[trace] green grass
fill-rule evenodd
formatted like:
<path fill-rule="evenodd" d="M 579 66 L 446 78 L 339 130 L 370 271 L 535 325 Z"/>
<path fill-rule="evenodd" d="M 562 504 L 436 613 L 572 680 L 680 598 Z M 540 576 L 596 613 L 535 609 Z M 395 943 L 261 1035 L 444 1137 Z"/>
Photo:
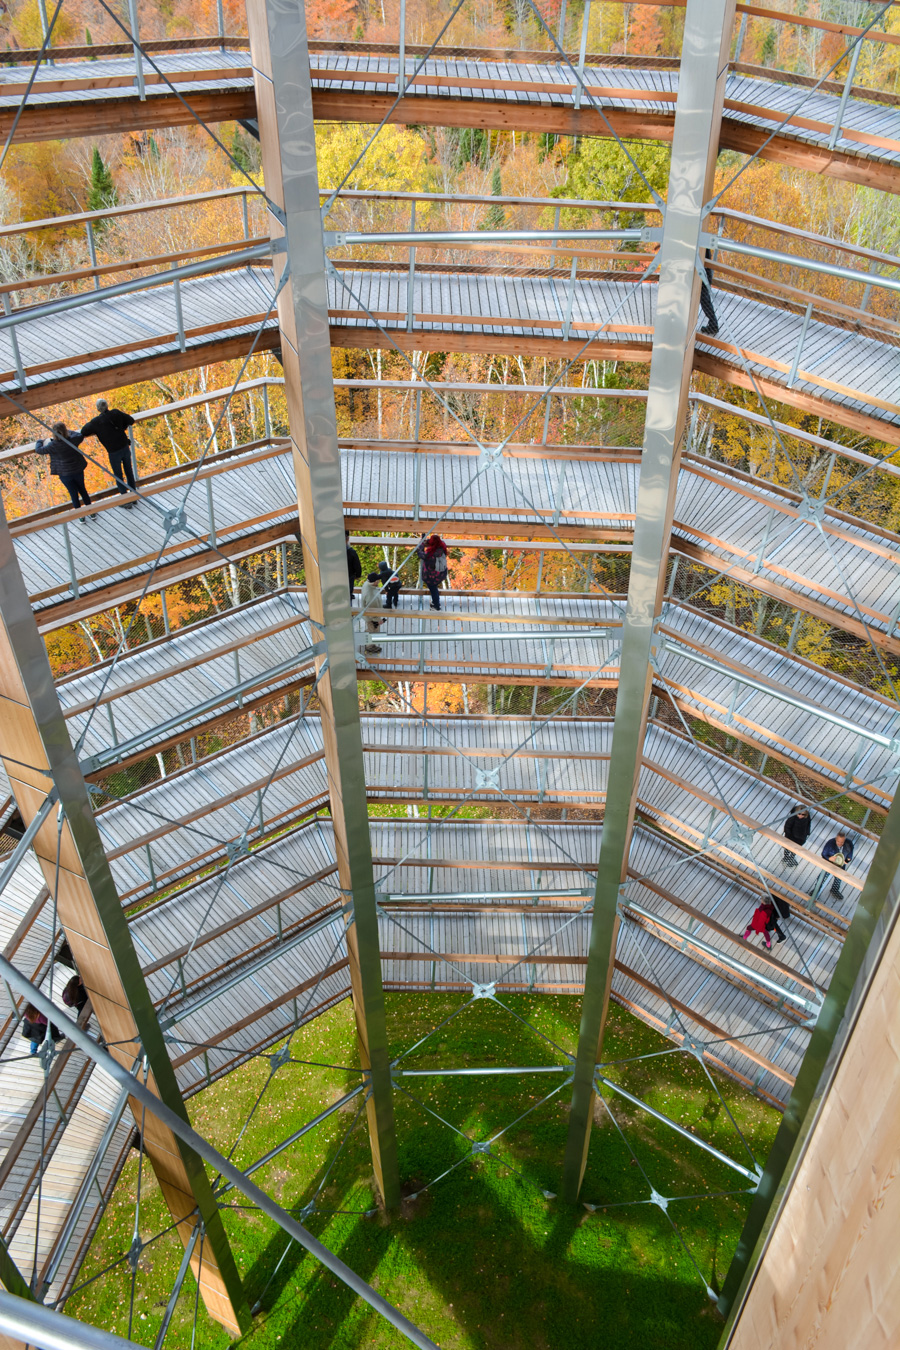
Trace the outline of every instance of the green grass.
<path fill-rule="evenodd" d="M 621 1350 L 713 1350 L 722 1328 L 703 1286 L 721 1281 L 737 1241 L 749 1196 L 713 1194 L 747 1186 L 739 1175 L 621 1098 L 609 1102 L 628 1144 L 599 1101 L 583 1193 L 596 1212 L 543 1197 L 558 1188 L 567 1121 L 566 1089 L 542 1104 L 494 1145 L 496 1158 L 467 1161 L 431 1189 L 421 1188 L 467 1153 L 467 1143 L 424 1111 L 423 1104 L 475 1140 L 484 1140 L 530 1109 L 561 1080 L 541 1077 L 407 1079 L 396 1101 L 401 1173 L 408 1198 L 390 1219 L 376 1207 L 363 1114 L 348 1138 L 317 1203 L 324 1211 L 305 1220 L 311 1231 L 446 1350 L 585 1350 L 609 1339 Z M 253 1350 L 278 1347 L 391 1350 L 409 1343 L 311 1258 L 292 1246 L 277 1226 L 229 1193 L 224 1219 L 251 1303 L 263 1305 L 243 1343 Z M 606 1074 L 736 1159 L 747 1161 L 729 1111 L 758 1158 L 764 1158 L 781 1117 L 726 1079 L 716 1079 L 723 1104 L 702 1067 L 686 1054 L 668 1053 L 628 1064 L 612 1062 L 671 1049 L 671 1044 L 622 1010 L 612 1008 L 605 1044 Z M 239 1164 L 246 1166 L 359 1081 L 353 1071 L 288 1064 L 270 1076 L 269 1060 L 260 1057 L 188 1103 L 194 1125 Z M 407 1067 L 560 1063 L 561 1056 L 538 1032 L 568 1052 L 575 1048 L 580 999 L 516 994 L 503 1001 L 537 1030 L 489 1000 L 472 1004 L 404 1062 Z M 285 1207 L 298 1214 L 317 1187 L 354 1117 L 356 1102 L 338 1112 L 253 1177 Z M 143 1250 L 135 1280 L 134 1341 L 152 1345 L 182 1251 L 171 1233 Z M 138 1164 L 131 1158 L 79 1276 L 85 1282 L 127 1251 L 132 1239 Z M 127 1336 L 131 1269 L 123 1261 L 71 1297 L 65 1311 Z M 401 1053 L 465 1002 L 459 994 L 388 994 L 387 1003 L 393 1054 Z M 355 1056 L 352 1011 L 346 1002 L 298 1032 L 291 1041 L 293 1058 L 352 1066 Z M 140 1232 L 145 1241 L 166 1226 L 167 1216 L 147 1165 L 141 1183 Z M 196 1287 L 187 1279 L 167 1341 L 178 1348 L 190 1346 Z M 645 1175 L 660 1194 L 675 1198 L 669 1206 L 702 1279 L 660 1207 L 625 1203 L 649 1198 Z M 200 1304 L 195 1345 L 224 1350 L 228 1335 L 208 1318 Z"/>

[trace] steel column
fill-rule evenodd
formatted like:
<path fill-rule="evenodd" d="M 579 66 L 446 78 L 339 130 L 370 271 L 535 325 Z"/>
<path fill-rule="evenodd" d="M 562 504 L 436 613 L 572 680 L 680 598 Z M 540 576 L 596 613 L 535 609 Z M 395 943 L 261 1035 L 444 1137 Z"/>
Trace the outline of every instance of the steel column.
<path fill-rule="evenodd" d="M 187 1115 L 100 838 L 86 785 L 68 734 L 45 648 L 38 632 L 4 513 L 0 510 L 0 752 L 18 808 L 27 826 L 39 813 L 48 790 L 55 786 L 63 816 L 59 823 L 54 812 L 36 833 L 32 845 L 51 893 L 56 897 L 59 917 L 110 1052 L 129 1070 L 138 1060 L 148 1064 L 150 1089 L 186 1122 Z M 249 1313 L 224 1228 L 201 1159 L 154 1118 L 143 1121 L 144 1146 L 183 1242 L 189 1242 L 199 1214 L 208 1229 L 201 1262 L 192 1262 L 209 1314 L 236 1336 L 249 1326 Z M 145 1113 L 133 1100 L 132 1107 L 140 1127 Z"/>
<path fill-rule="evenodd" d="M 305 13 L 300 0 L 250 0 L 247 9 L 263 165 L 276 272 L 283 263 L 291 273 L 277 300 L 283 363 L 310 619 L 323 638 L 316 660 L 324 746 L 339 876 L 346 903 L 347 944 L 360 1059 L 370 1084 L 367 1109 L 374 1170 L 386 1206 L 399 1204 L 400 1191 L 374 880 L 368 822 L 352 621 L 349 604 L 341 474 L 332 373 L 324 247 L 319 197 Z"/>
<path fill-rule="evenodd" d="M 719 1300 L 719 1309 L 729 1319 L 721 1344 L 726 1345 L 752 1279 L 761 1262 L 782 1203 L 803 1156 L 821 1106 L 828 1091 L 900 909 L 900 796 L 894 798 L 820 1013 L 749 1212 Z"/>
<path fill-rule="evenodd" d="M 734 0 L 688 0 L 675 121 L 667 207 L 660 254 L 660 273 L 629 586 L 610 765 L 610 779 L 619 789 L 608 796 L 602 835 L 562 1187 L 562 1193 L 571 1203 L 577 1199 L 587 1159 L 593 1113 L 593 1081 L 604 1029 L 618 928 L 618 893 L 626 873 L 652 679 L 656 621 L 662 607 L 682 438 L 687 407 L 700 288 L 698 265 L 704 203 L 709 199 L 714 174 L 735 5 Z"/>

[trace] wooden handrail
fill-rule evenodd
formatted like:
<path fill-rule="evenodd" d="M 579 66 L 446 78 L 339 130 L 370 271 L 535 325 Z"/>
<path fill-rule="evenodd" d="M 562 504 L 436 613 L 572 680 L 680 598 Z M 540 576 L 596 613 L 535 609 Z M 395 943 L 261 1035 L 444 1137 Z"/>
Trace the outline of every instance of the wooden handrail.
<path fill-rule="evenodd" d="M 248 185 L 211 190 L 207 192 L 110 207 L 98 210 L 70 214 L 5 225 L 0 225 L 0 238 L 47 228 L 65 228 L 93 221 L 110 219 L 162 209 L 191 205 L 206 201 L 254 193 L 252 187 Z M 4 87 L 0 83 L 0 95 Z"/>
<path fill-rule="evenodd" d="M 130 271 L 191 258 L 241 249 L 256 244 L 270 242 L 265 236 L 252 236 L 246 239 L 241 239 L 139 259 L 130 259 L 88 268 L 76 269 L 68 272 L 34 276 L 21 281 L 0 284 L 0 294 L 55 285 L 69 281 L 85 280 L 123 271 Z"/>

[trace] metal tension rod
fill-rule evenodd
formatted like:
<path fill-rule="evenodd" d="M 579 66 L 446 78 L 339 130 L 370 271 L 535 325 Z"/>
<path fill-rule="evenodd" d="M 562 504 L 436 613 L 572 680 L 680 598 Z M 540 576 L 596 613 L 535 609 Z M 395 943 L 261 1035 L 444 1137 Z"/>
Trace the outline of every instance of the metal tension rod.
<path fill-rule="evenodd" d="M 347 945 L 360 1060 L 372 1086 L 366 1105 L 375 1175 L 387 1207 L 399 1205 L 400 1191 L 372 856 L 368 824 L 353 626 L 351 620 L 343 515 L 343 497 L 329 334 L 328 302 L 305 14 L 301 0 L 248 0 L 247 11 L 263 166 L 268 197 L 276 270 L 282 263 L 291 273 L 278 298 L 278 317 L 310 617 L 324 643 L 316 658 L 323 739 L 340 884 L 347 904 Z"/>
<path fill-rule="evenodd" d="M 652 680 L 656 618 L 661 612 L 683 431 L 689 391 L 700 286 L 697 264 L 703 224 L 702 209 L 711 192 L 717 152 L 735 0 L 687 0 L 667 206 L 660 253 L 660 274 L 629 587 L 611 753 L 610 781 L 618 790 L 609 794 L 604 818 L 561 1194 L 571 1203 L 577 1201 L 587 1159 L 593 1113 L 593 1083 L 606 1018 L 617 934 L 619 889 L 625 879 Z"/>
<path fill-rule="evenodd" d="M 0 507 L 0 754 L 19 810 L 27 827 L 39 814 L 47 793 L 48 771 L 58 795 L 62 817 L 53 811 L 34 835 L 32 846 L 51 894 L 56 897 L 59 918 L 94 1009 L 104 1039 L 113 1047 L 112 1054 L 126 1067 L 146 1058 L 149 1088 L 186 1122 L 187 1114 L 102 844 L 86 785 L 69 737 L 44 644 L 36 625 L 4 513 Z M 237 1337 L 249 1326 L 249 1310 L 217 1205 L 200 1158 L 157 1120 L 148 1117 L 143 1126 L 144 1146 L 183 1243 L 188 1244 L 200 1216 L 207 1230 L 201 1257 L 191 1263 L 210 1315 Z M 144 1113 L 139 1103 L 131 1102 L 139 1127 Z"/>

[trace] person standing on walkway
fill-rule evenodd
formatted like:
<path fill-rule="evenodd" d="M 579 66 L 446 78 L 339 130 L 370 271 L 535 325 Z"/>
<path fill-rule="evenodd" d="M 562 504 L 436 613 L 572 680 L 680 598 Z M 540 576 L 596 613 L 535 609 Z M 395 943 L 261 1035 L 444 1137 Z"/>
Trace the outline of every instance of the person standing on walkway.
<path fill-rule="evenodd" d="M 84 476 L 87 460 L 76 447 L 80 444 L 82 437 L 78 431 L 68 431 L 65 423 L 59 422 L 52 426 L 52 440 L 39 439 L 35 447 L 36 453 L 49 456 L 51 475 L 59 477 L 69 493 L 72 507 L 77 510 L 81 505 L 91 507 L 92 501 L 86 490 Z M 81 516 L 82 524 L 89 517 Z M 92 512 L 90 518 L 97 514 Z"/>
<path fill-rule="evenodd" d="M 393 572 L 388 563 L 383 558 L 378 565 L 378 575 L 382 593 L 383 605 L 385 609 L 399 608 L 399 595 L 402 584 L 399 574 Z"/>
<path fill-rule="evenodd" d="M 130 491 L 135 492 L 136 486 L 128 428 L 136 422 L 130 414 L 118 409 L 110 409 L 106 400 L 98 399 L 96 405 L 99 414 L 81 429 L 82 438 L 95 436 L 107 452 L 108 459 L 119 493 L 123 495 Z M 124 509 L 133 509 L 134 503 L 122 503 Z"/>
<path fill-rule="evenodd" d="M 742 936 L 746 941 L 754 931 L 763 936 L 767 949 L 771 949 L 771 940 L 770 933 L 773 928 L 776 932 L 779 942 L 784 940 L 784 935 L 778 924 L 776 912 L 773 902 L 767 899 L 758 906 Z"/>
<path fill-rule="evenodd" d="M 783 827 L 783 834 L 792 843 L 802 847 L 806 842 L 811 830 L 811 818 L 808 808 L 801 804 L 792 809 Z M 783 864 L 789 867 L 795 867 L 799 864 L 795 854 L 789 847 L 784 847 L 783 856 Z"/>
<path fill-rule="evenodd" d="M 355 584 L 362 578 L 362 565 L 358 553 L 350 544 L 350 532 L 345 530 L 345 537 L 349 583 L 350 604 L 353 605 Z"/>
<path fill-rule="evenodd" d="M 713 262 L 711 251 L 708 247 L 705 252 L 703 275 L 700 298 L 700 306 L 707 321 L 700 331 L 702 335 L 713 336 L 717 335 L 719 326 L 711 291 L 712 283 L 712 273 L 709 266 Z"/>
<path fill-rule="evenodd" d="M 839 831 L 835 836 L 827 841 L 823 847 L 821 856 L 834 866 L 844 869 L 852 862 L 854 850 L 852 839 L 843 831 Z M 836 876 L 832 876 L 830 890 L 831 895 L 837 898 L 842 898 L 842 892 L 839 880 Z"/>
<path fill-rule="evenodd" d="M 437 611 L 441 609 L 439 587 L 446 581 L 448 572 L 447 559 L 447 548 L 440 536 L 434 534 L 427 538 L 423 535 L 416 552 L 422 563 L 423 580 L 431 595 L 431 608 Z"/>
<path fill-rule="evenodd" d="M 381 598 L 381 586 L 378 572 L 370 572 L 360 590 L 360 619 L 365 623 L 365 630 L 368 635 L 377 634 L 385 620 L 375 615 L 382 613 Z M 381 645 L 367 639 L 364 650 L 367 655 L 379 654 L 382 650 Z"/>

